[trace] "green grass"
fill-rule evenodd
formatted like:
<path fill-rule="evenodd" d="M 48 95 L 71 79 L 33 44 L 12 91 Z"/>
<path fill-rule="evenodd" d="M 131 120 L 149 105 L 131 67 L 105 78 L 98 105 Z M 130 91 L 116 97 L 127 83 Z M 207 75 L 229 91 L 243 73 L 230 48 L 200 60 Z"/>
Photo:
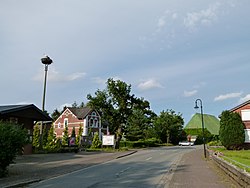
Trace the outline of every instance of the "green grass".
<path fill-rule="evenodd" d="M 248 172 L 250 172 L 250 150 L 238 150 L 240 151 L 227 150 L 224 148 L 211 148 L 212 150 L 222 152 L 224 156 L 222 158 L 227 161 L 244 170 Z"/>

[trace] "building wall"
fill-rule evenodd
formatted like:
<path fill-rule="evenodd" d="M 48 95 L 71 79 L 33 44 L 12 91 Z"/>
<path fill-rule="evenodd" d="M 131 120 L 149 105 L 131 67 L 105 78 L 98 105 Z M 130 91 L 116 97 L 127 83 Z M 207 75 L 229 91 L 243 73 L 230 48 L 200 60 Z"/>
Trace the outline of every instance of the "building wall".
<path fill-rule="evenodd" d="M 57 137 L 61 137 L 63 136 L 63 132 L 65 128 L 66 124 L 66 120 L 68 122 L 67 124 L 69 132 L 69 137 L 71 134 L 74 126 L 75 128 L 76 135 L 78 135 L 79 130 L 80 126 L 84 127 L 84 123 L 83 120 L 79 120 L 69 109 L 66 109 L 58 119 L 54 122 L 54 126 Z"/>
<path fill-rule="evenodd" d="M 234 112 L 235 112 L 239 113 L 245 126 L 245 143 L 250 143 L 250 104 L 247 104 L 233 111 Z"/>
<path fill-rule="evenodd" d="M 78 119 L 78 117 L 73 114 L 69 109 L 66 109 L 61 115 L 54 123 L 55 132 L 57 137 L 61 137 L 63 136 L 63 132 L 65 128 L 66 125 L 65 122 L 69 122 L 67 124 L 69 132 L 69 137 L 71 134 L 74 126 L 75 128 L 76 135 L 78 135 L 80 126 L 82 126 L 83 130 L 83 135 L 81 136 L 88 136 L 89 134 L 88 132 L 90 127 L 93 136 L 94 132 L 98 132 L 100 136 L 101 126 L 101 122 L 100 117 L 95 111 L 91 111 L 86 117 L 85 119 Z"/>

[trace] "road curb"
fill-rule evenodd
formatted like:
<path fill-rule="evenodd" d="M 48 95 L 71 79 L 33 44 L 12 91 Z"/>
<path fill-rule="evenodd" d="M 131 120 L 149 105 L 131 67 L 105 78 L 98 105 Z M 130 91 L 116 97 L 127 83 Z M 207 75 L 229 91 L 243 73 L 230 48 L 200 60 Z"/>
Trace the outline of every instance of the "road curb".
<path fill-rule="evenodd" d="M 5 186 L 2 188 L 14 188 L 23 187 L 30 184 L 39 182 L 43 179 L 35 179 L 33 180 L 25 181 L 17 183 L 12 185 Z"/>
<path fill-rule="evenodd" d="M 115 158 L 117 159 L 127 156 L 131 155 L 137 152 L 138 151 L 133 151 L 131 152 L 117 157 Z"/>

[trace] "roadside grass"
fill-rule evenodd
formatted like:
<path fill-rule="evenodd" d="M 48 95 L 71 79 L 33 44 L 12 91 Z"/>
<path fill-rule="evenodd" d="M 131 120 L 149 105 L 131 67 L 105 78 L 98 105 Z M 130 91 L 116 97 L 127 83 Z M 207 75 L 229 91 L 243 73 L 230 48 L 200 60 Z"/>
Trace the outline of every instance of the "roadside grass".
<path fill-rule="evenodd" d="M 244 170 L 248 172 L 250 172 L 250 150 L 227 150 L 224 148 L 211 148 L 213 147 L 209 148 L 215 151 L 221 152 L 223 154 L 222 158 L 227 161 Z"/>

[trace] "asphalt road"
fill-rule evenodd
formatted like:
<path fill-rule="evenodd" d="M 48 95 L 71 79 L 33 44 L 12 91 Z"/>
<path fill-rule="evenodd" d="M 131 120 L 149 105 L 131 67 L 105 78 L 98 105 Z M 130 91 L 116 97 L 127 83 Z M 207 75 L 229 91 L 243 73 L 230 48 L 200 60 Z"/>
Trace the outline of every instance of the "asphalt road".
<path fill-rule="evenodd" d="M 89 188 L 110 187 L 120 187 L 118 188 L 126 187 L 130 187 L 137 188 L 141 187 L 145 188 L 150 187 L 167 187 L 168 182 L 171 178 L 171 172 L 177 165 L 184 153 L 190 152 L 195 147 L 180 147 L 172 147 L 156 148 L 144 150 L 141 150 L 134 154 L 129 156 L 117 159 L 101 164 L 96 165 L 79 170 L 71 173 L 30 185 L 29 187 L 47 188 L 51 188 L 76 187 Z"/>

